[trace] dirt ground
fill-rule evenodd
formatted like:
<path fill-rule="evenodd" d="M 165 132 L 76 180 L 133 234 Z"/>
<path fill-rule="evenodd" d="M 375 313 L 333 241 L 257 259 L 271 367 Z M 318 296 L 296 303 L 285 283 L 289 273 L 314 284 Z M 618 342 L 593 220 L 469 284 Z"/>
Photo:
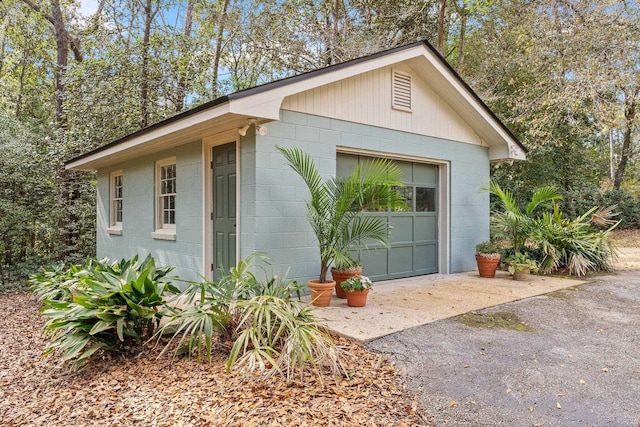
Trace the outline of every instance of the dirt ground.
<path fill-rule="evenodd" d="M 640 426 L 640 409 L 636 401 L 640 393 L 640 272 L 640 233 L 619 237 L 626 246 L 617 264 L 618 274 L 593 277 L 584 285 L 409 329 L 370 343 L 369 352 L 347 340 L 337 338 L 349 355 L 350 378 L 335 383 L 328 377 L 287 385 L 278 379 L 262 382 L 242 373 L 225 374 L 222 360 L 209 364 L 166 356 L 156 359 L 157 349 L 134 359 L 103 359 L 81 373 L 71 373 L 59 365 L 56 356 L 42 357 L 46 343 L 36 300 L 23 292 L 0 293 L 0 426 L 130 426 L 248 426 L 255 425 L 392 426 L 435 425 L 458 426 Z"/>
<path fill-rule="evenodd" d="M 260 382 L 250 375 L 238 373 L 226 374 L 222 359 L 207 365 L 182 358 L 173 360 L 168 355 L 156 360 L 157 350 L 151 350 L 139 358 L 100 360 L 85 371 L 75 374 L 58 365 L 59 358 L 41 356 L 46 344 L 42 331 L 43 319 L 38 315 L 38 301 L 24 293 L 0 294 L 0 385 L 0 426 L 236 426 L 410 426 L 432 424 L 420 415 L 415 396 L 407 392 L 393 366 L 378 355 L 368 352 L 344 339 L 338 342 L 352 355 L 345 358 L 351 378 L 336 382 L 328 376 L 288 385 L 277 379 Z"/>
<path fill-rule="evenodd" d="M 370 343 L 367 347 L 394 358 L 407 375 L 409 388 L 420 395 L 420 404 L 439 426 L 640 426 L 640 357 L 640 271 L 640 254 L 637 248 L 622 248 L 616 273 L 591 277 L 589 283 L 544 295 L 501 305 L 407 330 Z"/>

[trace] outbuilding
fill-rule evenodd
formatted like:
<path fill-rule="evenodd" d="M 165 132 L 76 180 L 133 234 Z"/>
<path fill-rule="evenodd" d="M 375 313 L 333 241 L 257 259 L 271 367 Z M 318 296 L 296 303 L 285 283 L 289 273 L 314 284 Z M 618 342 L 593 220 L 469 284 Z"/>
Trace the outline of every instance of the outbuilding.
<path fill-rule="evenodd" d="M 67 162 L 67 169 L 97 171 L 97 256 L 115 259 L 151 253 L 160 264 L 176 266 L 175 274 L 189 280 L 215 277 L 221 266 L 226 268 L 254 252 L 266 252 L 275 267 L 289 269 L 289 276 L 302 281 L 316 276 L 319 270 L 319 258 L 314 236 L 305 218 L 308 193 L 301 179 L 290 169 L 276 147 L 298 146 L 310 154 L 325 177 L 347 174 L 358 162 L 370 157 L 391 158 L 402 168 L 409 211 L 384 213 L 391 228 L 391 247 L 366 250 L 360 253 L 366 276 L 381 280 L 436 273 L 447 274 L 475 269 L 474 251 L 476 243 L 489 238 L 489 194 L 481 190 L 488 185 L 491 162 L 525 159 L 526 149 L 436 51 L 427 42 L 418 42 L 223 96 L 148 127 Z"/>

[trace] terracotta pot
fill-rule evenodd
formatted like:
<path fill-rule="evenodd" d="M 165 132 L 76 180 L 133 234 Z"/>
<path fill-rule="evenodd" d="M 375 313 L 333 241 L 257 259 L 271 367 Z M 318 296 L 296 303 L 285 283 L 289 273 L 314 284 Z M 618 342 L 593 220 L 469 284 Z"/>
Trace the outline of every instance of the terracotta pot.
<path fill-rule="evenodd" d="M 336 283 L 335 289 L 337 298 L 346 299 L 346 292 L 341 288 L 341 283 L 351 277 L 357 276 L 362 274 L 362 267 L 355 270 L 344 271 L 333 268 L 332 267 L 331 272 L 333 278 Z"/>
<path fill-rule="evenodd" d="M 529 267 L 525 267 L 523 268 L 515 271 L 513 275 L 513 279 L 519 281 L 525 281 L 530 279 L 530 269 Z"/>
<path fill-rule="evenodd" d="M 329 306 L 332 294 L 336 283 L 332 280 L 328 280 L 324 283 L 320 283 L 318 278 L 307 282 L 307 284 L 310 290 L 312 303 L 314 306 L 323 307 Z"/>
<path fill-rule="evenodd" d="M 476 260 L 480 277 L 489 278 L 494 278 L 498 265 L 500 261 L 500 256 L 488 257 L 486 256 L 476 255 Z"/>
<path fill-rule="evenodd" d="M 360 290 L 350 291 L 346 292 L 347 304 L 352 307 L 362 307 L 366 305 L 367 298 L 370 288 L 365 290 Z"/>

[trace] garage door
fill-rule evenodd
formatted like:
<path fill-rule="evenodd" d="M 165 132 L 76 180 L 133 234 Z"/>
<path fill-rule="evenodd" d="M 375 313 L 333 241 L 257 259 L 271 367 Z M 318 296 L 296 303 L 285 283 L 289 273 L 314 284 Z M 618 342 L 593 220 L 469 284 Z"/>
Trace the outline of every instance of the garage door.
<path fill-rule="evenodd" d="M 406 187 L 399 190 L 404 194 L 409 209 L 401 212 L 374 212 L 366 214 L 382 217 L 389 225 L 391 230 L 389 247 L 376 246 L 354 249 L 353 256 L 359 258 L 364 268 L 364 274 L 375 280 L 383 280 L 429 274 L 438 272 L 438 220 L 437 216 L 438 184 L 438 166 L 430 164 L 400 161 L 395 162 L 402 170 Z M 337 157 L 337 176 L 348 176 L 358 163 L 366 161 L 368 157 L 339 153 Z"/>

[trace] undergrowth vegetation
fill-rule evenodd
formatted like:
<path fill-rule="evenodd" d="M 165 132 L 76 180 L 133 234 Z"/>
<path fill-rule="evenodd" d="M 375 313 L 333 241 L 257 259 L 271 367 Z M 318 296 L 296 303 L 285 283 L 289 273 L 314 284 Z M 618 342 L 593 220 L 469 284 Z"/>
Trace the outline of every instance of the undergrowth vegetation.
<path fill-rule="evenodd" d="M 79 369 L 102 351 L 112 352 L 123 356 L 140 355 L 149 342 L 164 346 L 161 354 L 169 352 L 211 362 L 215 351 L 224 350 L 227 355 L 227 372 L 235 366 L 242 370 L 255 371 L 266 378 L 277 373 L 290 381 L 297 375 L 301 377 L 309 370 L 319 373 L 326 368 L 335 376 L 347 374 L 340 357 L 341 350 L 334 342 L 327 329 L 316 320 L 309 305 L 300 301 L 301 285 L 285 277 L 269 275 L 264 267 L 258 268 L 259 255 L 252 255 L 223 274 L 219 281 L 192 282 L 182 293 L 171 284 L 170 267 L 156 268 L 154 259 L 150 256 L 140 263 L 137 258 L 115 262 L 92 260 L 81 266 L 75 265 L 65 268 L 62 264 L 47 268 L 31 277 L 32 290 L 42 303 L 41 313 L 47 320 L 44 327 L 51 340 L 45 353 L 61 352 L 62 360 L 70 363 L 73 369 Z M 260 276 L 253 273 L 255 269 L 263 270 Z"/>
<path fill-rule="evenodd" d="M 137 354 L 141 351 L 143 343 L 152 336 L 162 316 L 160 309 L 164 304 L 163 296 L 167 293 L 178 293 L 178 289 L 169 283 L 167 275 L 173 268 L 156 268 L 153 257 L 148 257 L 139 264 L 137 256 L 132 259 L 119 261 L 112 264 L 105 260 L 90 260 L 83 266 L 73 265 L 66 270 L 59 265 L 32 276 L 30 280 L 33 291 L 43 303 L 41 314 L 48 319 L 43 328 L 52 340 L 46 349 L 47 354 L 60 350 L 64 361 L 70 362 L 73 368 L 81 368 L 99 349 L 121 353 Z"/>
<path fill-rule="evenodd" d="M 610 233 L 620 222 L 613 219 L 617 214 L 615 205 L 606 207 L 594 206 L 572 219 L 561 211 L 559 203 L 563 197 L 554 187 L 543 187 L 536 190 L 526 204 L 517 200 L 510 191 L 502 189 L 496 182 L 491 182 L 489 192 L 498 198 L 500 209 L 492 212 L 491 221 L 492 238 L 506 243 L 505 251 L 507 256 L 523 255 L 535 261 L 542 271 L 548 273 L 565 269 L 570 275 L 583 276 L 590 271 L 609 271 L 616 252 L 609 239 Z"/>

